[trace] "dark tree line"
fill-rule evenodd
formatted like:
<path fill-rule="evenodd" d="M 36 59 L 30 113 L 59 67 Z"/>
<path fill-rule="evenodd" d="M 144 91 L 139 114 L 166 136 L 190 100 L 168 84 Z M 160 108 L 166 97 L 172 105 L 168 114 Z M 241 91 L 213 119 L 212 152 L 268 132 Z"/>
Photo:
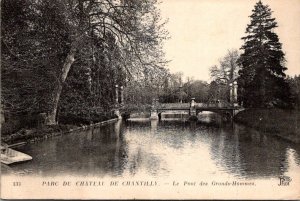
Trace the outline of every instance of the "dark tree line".
<path fill-rule="evenodd" d="M 297 75 L 293 77 L 289 77 L 288 80 L 289 85 L 291 90 L 291 97 L 293 104 L 294 107 L 299 110 L 300 108 L 300 75 Z"/>
<path fill-rule="evenodd" d="M 136 79 L 135 74 L 143 72 L 147 69 L 154 69 L 163 68 L 166 63 L 162 49 L 162 41 L 167 38 L 167 32 L 163 29 L 164 22 L 161 20 L 156 0 L 147 0 L 143 1 L 133 0 L 129 1 L 97 0 L 55 0 L 51 1 L 41 0 L 2 0 L 1 5 L 1 70 L 2 78 L 1 82 L 2 88 L 1 103 L 3 112 L 14 116 L 41 113 L 47 113 L 46 124 L 55 124 L 57 120 L 57 113 L 71 113 L 76 114 L 89 113 L 95 109 L 102 111 L 109 110 L 113 103 L 115 84 L 124 85 Z"/>

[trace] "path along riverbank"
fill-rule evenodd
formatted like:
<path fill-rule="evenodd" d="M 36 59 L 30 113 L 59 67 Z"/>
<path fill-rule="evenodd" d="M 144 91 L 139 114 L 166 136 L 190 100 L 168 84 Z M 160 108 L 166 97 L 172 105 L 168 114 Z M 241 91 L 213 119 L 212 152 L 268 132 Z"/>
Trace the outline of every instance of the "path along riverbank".
<path fill-rule="evenodd" d="M 300 111 L 294 110 L 271 109 L 263 109 L 260 108 L 256 109 L 247 109 L 239 113 L 234 117 L 234 121 L 255 129 L 264 133 L 267 135 L 271 135 L 291 142 L 299 144 L 300 142 Z"/>

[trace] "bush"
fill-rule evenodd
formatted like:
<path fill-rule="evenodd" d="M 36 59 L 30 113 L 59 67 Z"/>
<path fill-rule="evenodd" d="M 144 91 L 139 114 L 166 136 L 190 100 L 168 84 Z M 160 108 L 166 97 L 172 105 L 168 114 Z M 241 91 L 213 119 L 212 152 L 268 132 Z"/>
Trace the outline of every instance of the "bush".
<path fill-rule="evenodd" d="M 298 142 L 300 137 L 300 127 L 298 126 L 300 123 L 300 116 L 299 111 L 295 110 L 289 110 L 277 109 L 273 108 L 271 109 L 249 109 L 242 111 L 235 116 L 234 119 L 237 122 L 256 129 L 260 131 L 269 133 L 274 135 L 278 135 L 291 140 L 291 141 Z"/>
<path fill-rule="evenodd" d="M 10 134 L 16 132 L 22 128 L 20 122 L 17 120 L 10 120 L 12 121 L 5 122 L 1 124 L 1 134 L 4 135 Z"/>
<path fill-rule="evenodd" d="M 29 114 L 25 115 L 16 115 L 13 117 L 8 118 L 7 117 L 6 122 L 2 123 L 1 128 L 1 132 L 4 136 L 5 135 L 17 132 L 18 131 L 23 128 L 29 129 L 31 128 L 38 127 L 41 122 L 40 115 L 38 114 Z"/>
<path fill-rule="evenodd" d="M 130 113 L 126 111 L 126 112 L 123 113 L 122 116 L 123 119 L 126 120 L 130 118 Z"/>
<path fill-rule="evenodd" d="M 79 125 L 77 126 L 84 125 L 88 125 L 92 123 L 95 123 L 108 120 L 113 118 L 117 118 L 117 116 L 111 113 L 100 113 L 102 114 L 96 113 L 91 113 L 90 115 L 78 114 L 72 114 L 68 113 L 66 114 L 61 114 L 59 117 L 59 124 L 66 124 Z"/>

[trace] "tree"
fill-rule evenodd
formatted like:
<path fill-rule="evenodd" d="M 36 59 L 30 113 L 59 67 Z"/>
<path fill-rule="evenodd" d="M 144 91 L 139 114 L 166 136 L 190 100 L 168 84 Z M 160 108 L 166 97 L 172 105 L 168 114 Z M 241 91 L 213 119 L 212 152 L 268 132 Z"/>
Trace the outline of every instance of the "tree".
<path fill-rule="evenodd" d="M 67 12 L 68 20 L 66 24 L 71 31 L 71 42 L 68 54 L 63 64 L 61 73 L 59 76 L 59 82 L 56 89 L 53 93 L 53 106 L 49 113 L 48 122 L 50 124 L 54 124 L 56 116 L 58 104 L 62 90 L 62 86 L 66 79 L 69 71 L 75 59 L 76 53 L 83 43 L 90 35 L 85 34 L 92 32 L 98 37 L 105 38 L 106 32 L 108 32 L 115 36 L 121 49 L 125 49 L 124 53 L 126 57 L 136 58 L 143 65 L 154 65 L 157 63 L 150 57 L 154 55 L 157 59 L 162 55 L 156 55 L 160 52 L 158 47 L 164 36 L 161 35 L 161 27 L 158 23 L 160 19 L 155 6 L 156 0 L 142 1 L 124 1 L 120 3 L 111 0 L 101 1 L 90 0 L 86 1 L 81 0 L 65 1 L 64 4 L 67 8 Z"/>
<path fill-rule="evenodd" d="M 117 84 L 121 86 L 125 86 L 125 76 L 123 71 L 120 67 L 118 62 L 119 53 L 117 45 L 115 43 L 115 38 L 107 32 L 106 39 L 107 48 L 99 39 L 98 43 L 89 43 L 81 48 L 76 60 L 71 68 L 62 91 L 63 96 L 61 98 L 59 104 L 59 117 L 71 115 L 79 116 L 89 118 L 91 114 L 101 113 L 110 111 L 114 105 L 115 101 L 115 85 Z M 93 48 L 90 48 L 92 44 Z"/>
<path fill-rule="evenodd" d="M 244 44 L 241 48 L 243 51 L 238 61 L 240 66 L 238 83 L 239 89 L 238 93 L 240 102 L 243 102 L 246 107 L 262 107 L 274 105 L 282 106 L 286 105 L 289 101 L 290 94 L 288 85 L 285 78 L 287 75 L 283 72 L 287 69 L 285 66 L 285 56 L 282 50 L 282 45 L 279 41 L 279 36 L 273 31 L 277 26 L 275 19 L 271 17 L 272 12 L 268 5 L 264 5 L 261 1 L 258 1 L 255 6 L 252 15 L 250 16 L 251 20 L 250 24 L 247 25 L 246 32 L 246 36 L 242 38 L 244 40 Z"/>
<path fill-rule="evenodd" d="M 179 102 L 184 98 L 186 97 L 186 94 L 182 92 L 183 82 L 182 83 L 183 76 L 183 72 L 175 72 L 177 73 L 172 73 L 168 74 L 168 75 L 164 81 L 164 93 L 160 98 L 162 102 L 168 102 L 170 103 Z"/>
<path fill-rule="evenodd" d="M 237 80 L 239 67 L 237 61 L 239 57 L 239 53 L 238 50 L 232 49 L 233 50 L 228 50 L 228 52 L 223 58 L 219 60 L 219 66 L 212 66 L 210 69 L 210 75 L 214 82 L 212 82 L 211 89 L 217 87 L 219 92 L 217 96 L 216 93 L 212 91 L 210 93 L 210 99 L 218 99 L 229 100 L 230 89 L 230 84 Z"/>
<path fill-rule="evenodd" d="M 65 53 L 69 47 L 69 41 L 68 32 L 63 22 L 64 16 L 60 6 L 52 6 L 56 4 L 52 2 L 37 3 L 37 1 L 5 0 L 1 2 L 2 13 L 1 18 L 1 43 L 2 49 L 1 53 L 2 93 L 1 99 L 4 110 L 14 114 L 14 115 L 35 113 L 44 112 L 50 110 L 51 93 L 58 82 L 57 76 L 61 71 L 62 62 L 66 55 Z"/>
<path fill-rule="evenodd" d="M 213 81 L 209 84 L 208 88 L 207 97 L 208 95 L 207 100 L 209 102 L 214 102 L 222 100 L 224 101 L 229 100 L 229 92 L 228 85 L 223 84 L 225 83 L 214 81 Z"/>
<path fill-rule="evenodd" d="M 223 82 L 227 84 L 231 83 L 236 80 L 238 76 L 238 72 L 239 68 L 237 62 L 239 55 L 238 50 L 232 49 L 234 50 L 228 50 L 228 53 L 218 62 L 220 63 L 219 67 L 215 65 L 210 68 L 210 74 L 212 79 L 219 82 Z"/>
<path fill-rule="evenodd" d="M 290 86 L 291 90 L 292 97 L 293 103 L 295 107 L 295 108 L 299 110 L 300 108 L 300 75 L 295 75 L 293 78 L 291 77 L 288 78 L 288 82 Z"/>
<path fill-rule="evenodd" d="M 186 93 L 187 94 L 185 102 L 190 102 L 191 100 L 191 98 L 195 98 L 195 101 L 201 103 L 207 102 L 208 100 L 208 93 L 209 85 L 207 82 L 199 80 L 194 80 L 191 78 L 187 78 L 187 81 L 184 83 L 183 88 L 183 89 Z"/>
<path fill-rule="evenodd" d="M 145 70 L 137 75 L 136 74 L 136 79 L 131 80 L 126 83 L 127 85 L 125 89 L 125 102 L 131 103 L 134 104 L 151 104 L 154 97 L 155 98 L 159 98 L 163 93 L 164 95 L 165 85 L 164 87 L 167 77 L 169 77 L 169 73 L 167 69 L 154 66 L 155 67 L 148 68 L 150 67 L 143 69 Z"/>
<path fill-rule="evenodd" d="M 1 29 L 2 34 L 1 45 L 6 48 L 1 52 L 2 59 L 3 95 L 1 99 L 7 111 L 21 111 L 25 109 L 29 111 L 44 112 L 48 113 L 47 124 L 55 124 L 59 104 L 63 92 L 74 91 L 73 87 L 80 83 L 80 90 L 88 90 L 80 95 L 85 97 L 88 91 L 90 106 L 97 102 L 103 88 L 97 80 L 103 78 L 102 84 L 107 84 L 106 89 L 111 89 L 113 85 L 125 80 L 135 72 L 144 68 L 161 67 L 165 65 L 161 44 L 167 34 L 164 30 L 156 4 L 156 0 L 141 1 L 137 0 L 126 1 L 102 0 L 61 0 L 45 1 L 29 0 L 25 2 L 18 0 L 1 0 L 2 13 L 1 20 L 2 24 Z M 80 67 L 73 71 L 73 79 L 67 80 L 72 67 Z M 69 90 L 62 91 L 67 84 Z M 106 75 L 101 74 L 105 68 Z M 112 75 L 111 80 L 106 76 Z M 76 83 L 78 77 L 80 82 Z M 69 100 L 63 102 L 68 104 Z"/>

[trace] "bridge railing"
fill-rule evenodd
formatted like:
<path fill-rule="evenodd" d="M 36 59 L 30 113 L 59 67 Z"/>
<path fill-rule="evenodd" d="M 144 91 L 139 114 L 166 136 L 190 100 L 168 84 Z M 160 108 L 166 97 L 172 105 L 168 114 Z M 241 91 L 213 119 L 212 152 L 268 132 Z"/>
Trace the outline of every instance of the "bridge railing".
<path fill-rule="evenodd" d="M 187 109 L 191 107 L 191 103 L 158 103 L 156 106 L 156 108 L 165 109 Z M 195 108 L 229 108 L 233 106 L 229 103 L 225 102 L 221 102 L 217 103 L 194 103 Z"/>
<path fill-rule="evenodd" d="M 224 108 L 231 107 L 233 106 L 229 103 L 225 102 L 220 102 L 218 103 L 195 103 L 195 106 L 199 108 Z"/>
<path fill-rule="evenodd" d="M 170 109 L 179 108 L 185 109 L 183 108 L 188 108 L 190 107 L 190 103 L 161 103 L 157 106 L 160 108 L 166 108 Z"/>

